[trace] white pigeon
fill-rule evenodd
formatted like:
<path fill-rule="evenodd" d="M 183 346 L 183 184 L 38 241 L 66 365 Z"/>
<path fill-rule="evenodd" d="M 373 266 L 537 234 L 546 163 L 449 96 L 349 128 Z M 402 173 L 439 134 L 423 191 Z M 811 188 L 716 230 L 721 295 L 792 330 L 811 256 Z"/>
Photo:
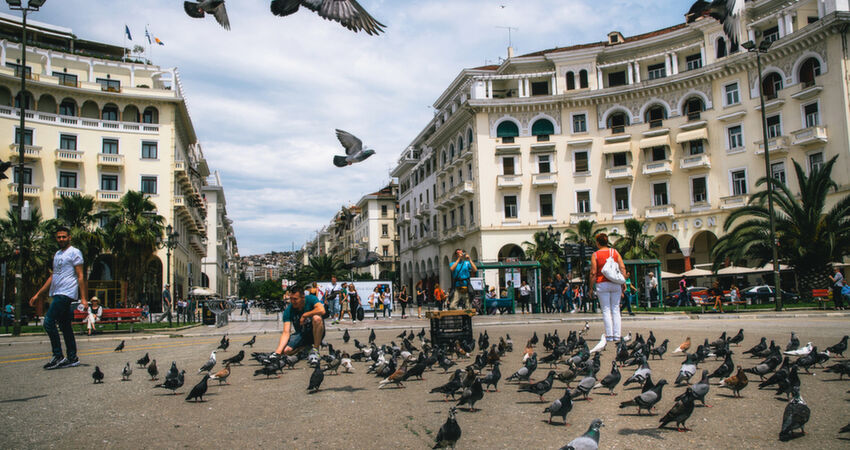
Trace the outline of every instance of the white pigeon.
<path fill-rule="evenodd" d="M 209 360 L 198 370 L 198 374 L 205 371 L 209 372 L 215 366 L 216 362 L 216 350 L 212 350 Z"/>
<path fill-rule="evenodd" d="M 604 332 L 601 336 L 600 340 L 594 348 L 590 350 L 590 354 L 592 354 L 603 351 L 605 349 L 607 341 Z"/>
<path fill-rule="evenodd" d="M 632 339 L 631 334 L 631 332 L 629 332 L 626 336 L 621 339 L 623 343 L 628 342 Z"/>
<path fill-rule="evenodd" d="M 813 346 L 811 342 L 808 342 L 806 346 L 803 347 L 796 350 L 782 352 L 786 355 L 795 356 L 804 356 L 810 354 L 813 349 Z"/>
<path fill-rule="evenodd" d="M 342 358 L 341 361 L 341 366 L 343 367 L 343 371 L 346 373 L 353 373 L 354 369 L 350 358 Z"/>

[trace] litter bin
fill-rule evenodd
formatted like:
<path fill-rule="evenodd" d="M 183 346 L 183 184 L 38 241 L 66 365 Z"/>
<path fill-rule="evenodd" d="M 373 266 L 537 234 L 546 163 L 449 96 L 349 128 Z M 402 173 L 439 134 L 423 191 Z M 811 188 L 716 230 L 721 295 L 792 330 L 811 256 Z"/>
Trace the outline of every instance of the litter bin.
<path fill-rule="evenodd" d="M 202 323 L 205 325 L 216 325 L 216 315 L 210 310 L 209 306 L 209 302 L 205 301 L 201 301 L 202 309 Z"/>

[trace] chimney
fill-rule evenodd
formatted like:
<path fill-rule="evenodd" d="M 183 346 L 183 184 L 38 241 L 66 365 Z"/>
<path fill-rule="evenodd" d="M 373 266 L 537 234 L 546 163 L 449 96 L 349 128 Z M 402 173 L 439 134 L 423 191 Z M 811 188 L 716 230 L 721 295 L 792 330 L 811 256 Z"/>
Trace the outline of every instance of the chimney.
<path fill-rule="evenodd" d="M 513 47 L 509 46 L 507 49 L 507 58 L 509 59 L 513 57 L 514 55 L 514 51 Z"/>

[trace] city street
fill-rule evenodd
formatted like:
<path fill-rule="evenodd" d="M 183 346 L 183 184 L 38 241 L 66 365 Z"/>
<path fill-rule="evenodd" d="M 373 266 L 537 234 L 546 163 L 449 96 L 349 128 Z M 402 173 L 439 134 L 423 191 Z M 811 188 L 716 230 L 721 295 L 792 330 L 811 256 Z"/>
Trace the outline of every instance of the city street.
<path fill-rule="evenodd" d="M 0 406 L 6 448 L 73 448 L 95 446 L 118 448 L 234 447 L 363 448 L 429 448 L 451 405 L 429 390 L 449 380 L 442 370 L 426 371 L 423 381 L 408 381 L 403 389 L 377 389 L 379 379 L 366 373 L 366 363 L 355 363 L 356 374 L 327 375 L 318 394 L 305 394 L 311 370 L 302 362 L 279 378 L 252 377 L 257 364 L 246 357 L 245 365 L 233 367 L 229 386 L 211 382 L 205 403 L 184 402 L 185 395 L 201 377 L 197 372 L 218 344 L 217 328 L 199 327 L 187 331 L 198 335 L 178 337 L 135 335 L 102 336 L 78 340 L 82 367 L 50 371 L 41 370 L 48 357 L 49 346 L 38 337 L 15 338 L 14 345 L 0 340 Z M 559 381 L 541 404 L 533 394 L 517 392 L 517 386 L 503 380 L 520 367 L 523 344 L 535 330 L 542 341 L 543 334 L 557 329 L 562 338 L 584 322 L 496 325 L 491 317 L 476 318 L 475 336 L 487 329 L 492 344 L 509 332 L 515 347 L 503 360 L 499 393 L 486 393 L 476 412 L 458 411 L 458 421 L 463 431 L 459 448 L 558 448 L 585 432 L 592 418 L 603 419 L 600 444 L 601 448 L 846 448 L 849 442 L 836 432 L 850 420 L 850 380 L 837 381 L 838 377 L 818 369 L 814 375 L 801 375 L 803 396 L 813 412 L 805 436 L 783 444 L 777 439 L 785 403 L 769 390 L 758 390 L 755 374 L 740 400 L 713 384 L 706 401 L 712 408 L 697 407 L 687 425 L 694 430 L 687 433 L 657 428 L 659 416 L 637 416 L 635 408 L 619 409 L 618 405 L 641 392 L 633 385 L 616 387 L 617 396 L 609 397 L 602 388 L 591 396 L 593 401 L 576 401 L 565 426 L 547 424 L 543 409 L 564 392 Z M 675 380 L 683 357 L 670 353 L 689 335 L 696 346 L 706 338 L 713 342 L 724 330 L 732 335 L 743 327 L 746 338 L 740 347 L 733 347 L 735 362 L 751 368 L 759 360 L 740 357 L 764 335 L 784 347 L 793 329 L 803 344 L 810 341 L 821 349 L 837 343 L 848 330 L 846 316 L 823 316 L 811 318 L 734 318 L 624 321 L 624 333 L 644 333 L 652 329 L 659 342 L 670 338 L 669 350 L 662 361 L 650 361 L 654 379 Z M 186 384 L 175 397 L 165 390 L 153 388 L 146 371 L 133 364 L 147 352 L 156 359 L 162 376 L 173 361 L 186 372 Z M 426 321 L 377 321 L 377 343 L 390 343 L 401 332 L 388 326 L 410 325 L 416 332 Z M 657 413 L 664 415 L 684 387 L 666 386 Z M 271 332 L 257 335 L 256 351 L 272 351 L 278 336 Z M 232 335 L 229 351 L 219 353 L 219 360 L 235 355 L 251 335 Z M 353 351 L 353 343 L 342 344 L 341 329 L 332 328 L 326 339 L 336 347 Z M 609 344 L 603 355 L 599 379 L 609 372 L 615 349 Z M 601 322 L 593 322 L 587 339 L 592 348 L 601 333 Z M 107 375 L 102 385 L 93 385 L 91 374 L 97 364 Z M 120 372 L 127 361 L 135 368 L 130 381 L 122 382 Z M 351 336 L 365 343 L 369 329 L 358 327 Z M 721 363 L 711 358 L 699 368 L 712 371 Z M 548 365 L 541 364 L 533 378 L 539 381 L 548 371 Z M 127 345 L 122 354 L 112 351 L 124 337 Z M 545 316 L 513 316 L 527 322 Z M 623 368 L 623 381 L 635 368 Z M 255 322 L 259 326 L 278 326 L 272 322 Z M 547 354 L 538 343 L 538 356 Z M 459 361 L 458 368 L 472 361 Z"/>

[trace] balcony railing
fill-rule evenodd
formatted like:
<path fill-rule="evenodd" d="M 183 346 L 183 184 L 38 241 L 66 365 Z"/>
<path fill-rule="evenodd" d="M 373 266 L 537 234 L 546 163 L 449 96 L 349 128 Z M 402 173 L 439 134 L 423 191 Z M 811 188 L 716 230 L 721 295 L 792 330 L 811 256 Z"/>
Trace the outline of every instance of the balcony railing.
<path fill-rule="evenodd" d="M 522 186 L 522 177 L 519 173 L 514 175 L 499 175 L 497 179 L 497 184 L 498 188 L 518 188 Z"/>
<path fill-rule="evenodd" d="M 124 167 L 124 155 L 116 154 L 98 153 L 98 165 L 105 166 Z"/>
<path fill-rule="evenodd" d="M 40 146 L 24 145 L 24 160 L 37 160 L 41 159 L 41 153 L 42 147 Z M 16 144 L 11 144 L 9 147 L 12 152 L 9 159 L 17 160 L 19 155 L 19 146 Z"/>
<path fill-rule="evenodd" d="M 399 213 L 399 223 L 405 223 L 410 222 L 411 219 L 410 214 L 409 212 Z"/>
<path fill-rule="evenodd" d="M 644 164 L 642 173 L 649 176 L 660 175 L 672 175 L 672 162 L 669 160 L 664 160 L 662 161 L 657 161 Z"/>
<path fill-rule="evenodd" d="M 59 200 L 65 197 L 80 197 L 83 193 L 82 189 L 76 188 L 54 187 L 54 199 Z"/>
<path fill-rule="evenodd" d="M 651 206 L 646 208 L 645 215 L 646 218 L 650 218 L 669 217 L 674 215 L 674 205 L 659 205 L 657 206 Z"/>
<path fill-rule="evenodd" d="M 597 216 L 597 212 L 581 212 L 577 213 L 570 213 L 570 224 L 576 224 L 583 220 L 588 221 L 595 221 Z"/>
<path fill-rule="evenodd" d="M 633 168 L 630 164 L 626 166 L 620 166 L 606 169 L 605 178 L 610 181 L 628 179 L 633 179 Z"/>
<path fill-rule="evenodd" d="M 41 187 L 36 185 L 24 184 L 24 197 L 28 197 L 32 198 L 35 197 L 39 197 L 41 193 Z M 10 197 L 17 197 L 18 193 L 18 184 L 13 182 L 8 184 L 9 194 Z"/>
<path fill-rule="evenodd" d="M 814 126 L 792 132 L 794 138 L 793 143 L 795 145 L 800 145 L 804 146 L 818 144 L 824 144 L 828 142 L 827 128 L 823 126 Z"/>
<path fill-rule="evenodd" d="M 557 173 L 553 172 L 549 172 L 551 173 L 533 174 L 532 179 L 532 186 L 553 186 L 557 184 Z"/>
<path fill-rule="evenodd" d="M 747 205 L 749 199 L 749 195 L 734 195 L 720 198 L 720 205 L 721 209 L 730 209 L 739 208 Z"/>
<path fill-rule="evenodd" d="M 61 149 L 56 149 L 55 154 L 56 162 L 65 162 L 79 164 L 83 162 L 84 153 L 81 151 Z"/>
<path fill-rule="evenodd" d="M 152 124 L 132 122 L 107 121 L 94 118 L 89 118 L 73 116 L 68 116 L 30 110 L 26 110 L 25 114 L 27 121 L 32 121 L 36 123 L 59 124 L 69 127 L 91 129 L 99 129 L 111 131 L 119 131 L 150 134 L 159 134 L 160 124 Z M 0 117 L 15 118 L 20 118 L 20 109 L 7 106 L 0 106 Z"/>
<path fill-rule="evenodd" d="M 690 170 L 707 169 L 711 167 L 709 154 L 702 153 L 700 154 L 682 157 L 680 160 L 680 168 L 684 170 Z"/>
<path fill-rule="evenodd" d="M 790 145 L 790 141 L 788 136 L 777 136 L 768 140 L 769 150 L 770 154 L 775 154 L 786 153 L 789 149 Z M 755 152 L 756 156 L 764 153 L 764 141 L 756 141 L 757 147 Z"/>
<path fill-rule="evenodd" d="M 431 212 L 431 205 L 428 203 L 424 203 L 420 204 L 416 211 L 416 215 L 417 217 L 421 217 L 429 215 Z"/>
<path fill-rule="evenodd" d="M 123 196 L 123 192 L 117 191 L 111 191 L 97 190 L 97 201 L 107 203 L 112 203 L 120 201 L 121 197 Z"/>

